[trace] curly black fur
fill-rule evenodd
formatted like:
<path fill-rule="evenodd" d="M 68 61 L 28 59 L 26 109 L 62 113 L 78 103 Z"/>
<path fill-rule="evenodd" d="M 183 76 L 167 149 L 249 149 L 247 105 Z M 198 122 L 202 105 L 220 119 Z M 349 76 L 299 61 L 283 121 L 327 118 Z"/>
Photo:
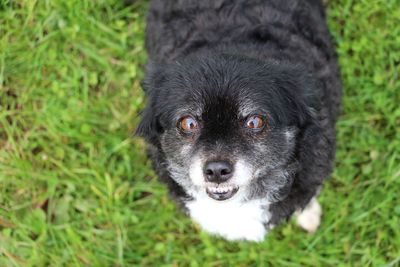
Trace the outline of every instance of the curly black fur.
<path fill-rule="evenodd" d="M 261 198 L 273 188 L 279 188 L 269 210 L 272 215 L 268 224 L 276 224 L 283 219 L 289 218 L 295 210 L 303 208 L 316 193 L 332 169 L 335 147 L 335 133 L 334 129 L 340 102 L 341 87 L 336 57 L 325 21 L 324 9 L 319 0 L 152 0 L 147 21 L 146 41 L 149 58 L 147 73 L 143 86 L 149 100 L 138 129 L 138 134 L 146 138 L 150 144 L 149 152 L 160 179 L 167 184 L 174 198 L 183 204 L 193 198 L 186 188 L 186 181 L 174 177 L 167 165 L 173 162 L 182 167 L 189 163 L 177 155 L 179 148 L 190 143 L 176 132 L 176 122 L 179 117 L 178 111 L 185 107 L 185 111 L 198 117 L 204 124 L 204 133 L 190 141 L 192 152 L 209 148 L 223 156 L 241 154 L 256 164 L 272 166 L 264 170 L 262 178 L 258 176 L 247 199 Z M 238 129 L 242 101 L 250 101 L 269 116 L 269 132 L 261 135 L 251 136 Z M 282 141 L 283 129 L 294 129 L 296 139 L 287 144 Z M 280 177 L 277 173 L 282 171 L 289 173 L 284 185 L 276 185 Z M 225 144 L 223 150 L 213 147 L 215 139 Z M 266 148 L 257 154 L 255 145 Z"/>

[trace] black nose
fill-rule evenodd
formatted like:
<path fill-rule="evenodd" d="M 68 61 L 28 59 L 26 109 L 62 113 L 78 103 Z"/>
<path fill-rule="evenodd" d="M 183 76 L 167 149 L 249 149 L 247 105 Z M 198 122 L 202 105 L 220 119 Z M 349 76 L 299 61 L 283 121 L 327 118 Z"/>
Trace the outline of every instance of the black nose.
<path fill-rule="evenodd" d="M 224 182 L 228 180 L 232 177 L 233 173 L 233 167 L 229 162 L 223 161 L 211 161 L 206 163 L 203 171 L 205 176 L 206 180 L 210 182 L 220 183 Z"/>

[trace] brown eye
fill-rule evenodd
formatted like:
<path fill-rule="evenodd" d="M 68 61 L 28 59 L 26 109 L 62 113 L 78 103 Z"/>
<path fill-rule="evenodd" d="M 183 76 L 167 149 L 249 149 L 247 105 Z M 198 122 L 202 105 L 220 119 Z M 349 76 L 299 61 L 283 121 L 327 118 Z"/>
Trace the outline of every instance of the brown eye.
<path fill-rule="evenodd" d="M 263 117 L 261 116 L 256 115 L 254 116 L 249 117 L 247 121 L 246 122 L 246 127 L 253 130 L 261 130 L 265 125 L 265 121 Z"/>
<path fill-rule="evenodd" d="M 193 118 L 189 116 L 186 116 L 181 119 L 179 124 L 180 128 L 181 129 L 185 132 L 190 133 L 195 132 L 198 128 L 198 122 Z"/>

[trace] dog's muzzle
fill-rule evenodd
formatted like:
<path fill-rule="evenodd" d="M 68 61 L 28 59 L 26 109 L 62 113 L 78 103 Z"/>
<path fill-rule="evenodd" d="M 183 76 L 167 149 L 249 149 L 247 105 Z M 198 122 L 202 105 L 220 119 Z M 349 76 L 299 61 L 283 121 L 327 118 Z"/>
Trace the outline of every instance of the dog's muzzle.
<path fill-rule="evenodd" d="M 208 195 L 212 198 L 216 200 L 226 200 L 230 198 L 237 192 L 239 188 L 231 184 L 229 184 L 229 180 L 232 178 L 234 169 L 233 165 L 227 161 L 219 160 L 217 161 L 208 161 L 204 166 L 203 171 L 204 177 L 207 182 L 206 191 Z"/>

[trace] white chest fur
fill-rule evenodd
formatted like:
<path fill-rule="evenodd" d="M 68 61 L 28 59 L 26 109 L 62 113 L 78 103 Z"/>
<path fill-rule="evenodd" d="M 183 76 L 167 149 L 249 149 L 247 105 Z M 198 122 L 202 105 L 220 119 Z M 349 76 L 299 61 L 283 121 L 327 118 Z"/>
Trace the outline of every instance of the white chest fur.
<path fill-rule="evenodd" d="M 269 219 L 268 207 L 264 200 L 253 200 L 242 203 L 236 200 L 217 201 L 212 199 L 205 195 L 203 195 L 188 203 L 186 205 L 190 212 L 192 219 L 201 225 L 203 229 L 210 233 L 218 235 L 230 240 L 238 240 L 261 241 L 263 240 L 266 233 L 266 230 L 263 223 L 267 222 Z"/>

